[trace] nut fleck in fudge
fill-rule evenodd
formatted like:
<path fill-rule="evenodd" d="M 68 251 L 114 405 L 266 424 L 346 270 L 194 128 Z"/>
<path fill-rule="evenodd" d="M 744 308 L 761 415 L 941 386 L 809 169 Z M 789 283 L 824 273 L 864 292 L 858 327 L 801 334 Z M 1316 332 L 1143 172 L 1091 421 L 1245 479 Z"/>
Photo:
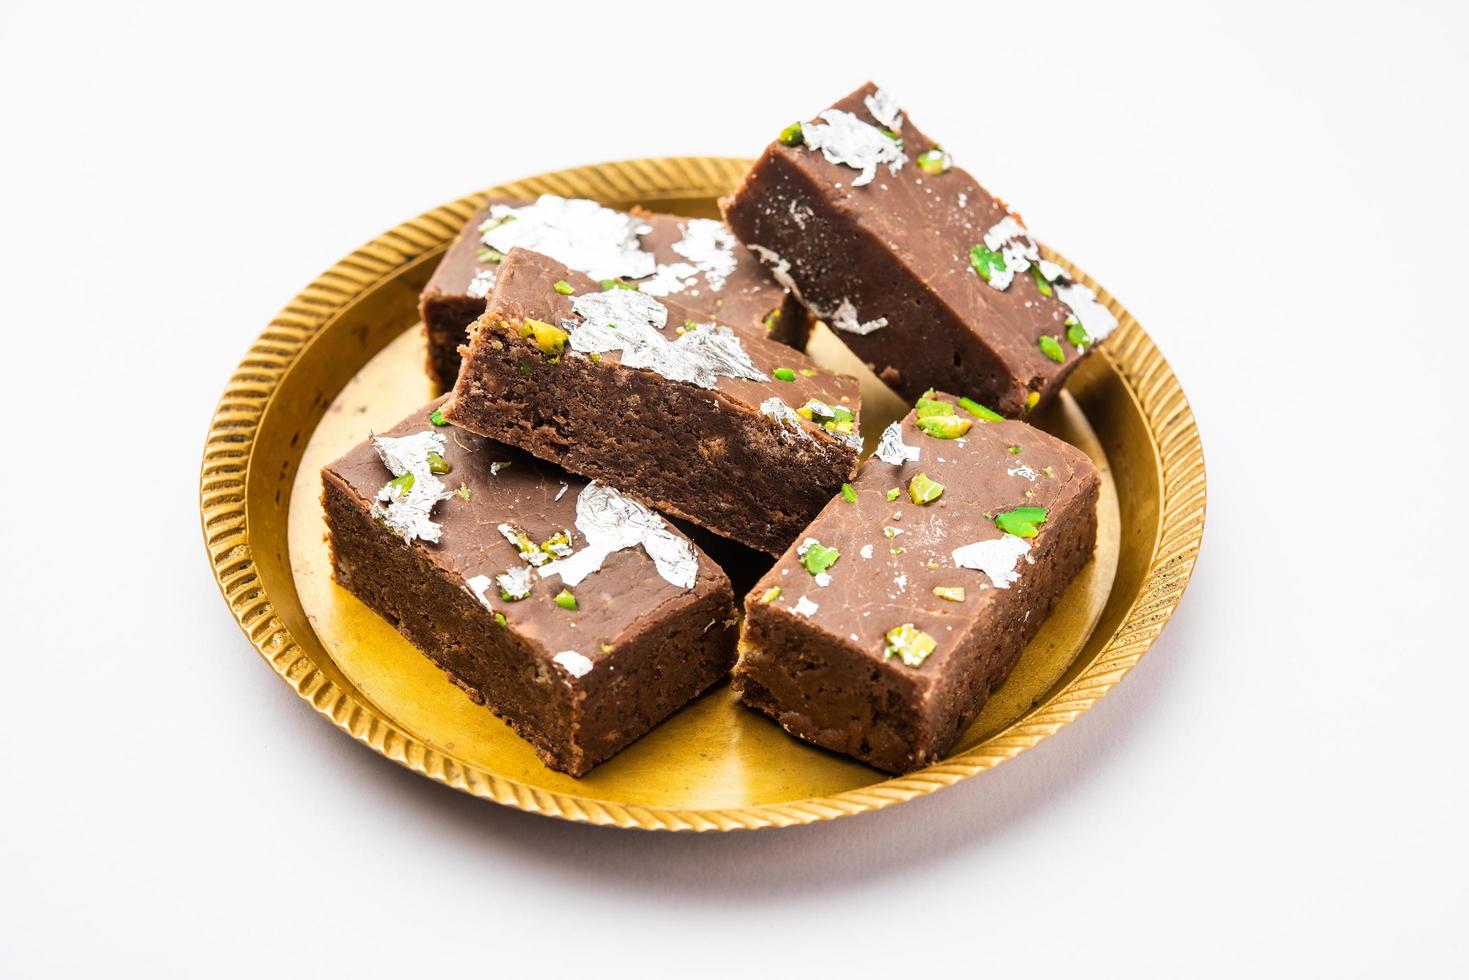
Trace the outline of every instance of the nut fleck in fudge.
<path fill-rule="evenodd" d="M 760 327 L 774 340 L 804 350 L 810 331 L 810 319 L 803 307 L 736 241 L 727 227 L 718 221 L 643 212 L 621 213 L 589 201 L 545 195 L 534 201 L 494 197 L 473 217 L 452 244 L 420 297 L 420 311 L 429 341 L 428 373 L 441 392 L 453 387 L 460 364 L 459 346 L 465 341 L 468 326 L 482 314 L 501 259 L 514 247 L 525 247 L 544 253 L 596 279 L 638 280 L 641 290 L 657 296 L 675 296 L 698 316 Z"/>
<path fill-rule="evenodd" d="M 673 296 L 658 297 L 613 282 L 599 283 L 542 254 L 515 248 L 502 260 L 486 311 L 473 327 L 460 375 L 444 414 L 457 426 L 524 449 L 584 476 L 609 483 L 653 507 L 768 554 L 780 554 L 852 475 L 863 444 L 859 432 L 859 389 L 856 380 L 818 367 L 803 354 L 769 339 L 761 326 L 711 322 Z"/>
<path fill-rule="evenodd" d="M 717 566 L 657 515 L 608 486 L 578 478 L 516 450 L 445 424 L 437 401 L 323 468 L 323 498 L 336 580 L 396 627 L 473 699 L 507 721 L 551 768 L 579 776 L 622 749 L 725 675 L 734 658 L 735 610 L 731 584 Z"/>
<path fill-rule="evenodd" d="M 745 245 L 889 385 L 911 400 L 929 387 L 969 391 L 1008 417 L 1017 417 L 1052 397 L 1081 357 L 1116 326 L 1115 319 L 1086 285 L 1071 280 L 1060 266 L 1043 259 L 1021 220 L 952 161 L 948 152 L 919 130 L 887 93 L 869 83 L 809 121 L 792 124 L 768 147 L 723 207 L 726 221 Z"/>
<path fill-rule="evenodd" d="M 1028 424 L 1005 420 L 969 399 L 929 393 L 901 423 L 894 422 L 848 492 L 836 497 L 748 595 L 734 687 L 745 703 L 768 714 L 799 737 L 899 774 L 941 759 L 1004 680 L 1024 648 L 1095 547 L 1099 477 L 1085 454 Z"/>

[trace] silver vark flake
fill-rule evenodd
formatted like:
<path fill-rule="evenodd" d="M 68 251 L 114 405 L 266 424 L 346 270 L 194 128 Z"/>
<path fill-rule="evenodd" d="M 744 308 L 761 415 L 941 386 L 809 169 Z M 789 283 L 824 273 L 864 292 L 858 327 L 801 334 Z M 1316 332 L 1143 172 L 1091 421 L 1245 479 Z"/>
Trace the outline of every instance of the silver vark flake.
<path fill-rule="evenodd" d="M 660 576 L 677 588 L 692 589 L 697 578 L 698 560 L 691 544 L 669 530 L 663 519 L 639 503 L 624 496 L 613 488 L 592 481 L 583 489 L 578 498 L 576 508 L 576 527 L 585 539 L 585 545 L 571 557 L 551 562 L 538 570 L 541 577 L 559 575 L 566 586 L 574 586 L 601 568 L 607 556 L 617 551 L 641 545 L 653 561 Z"/>
<path fill-rule="evenodd" d="M 781 436 L 784 441 L 792 434 L 804 439 L 813 440 L 814 436 L 803 428 L 801 418 L 789 405 L 777 396 L 772 396 L 761 403 L 760 408 L 761 413 L 770 417 L 782 424 Z"/>
<path fill-rule="evenodd" d="M 396 479 L 410 472 L 414 480 L 406 493 L 400 492 L 391 481 L 380 489 L 372 506 L 372 514 L 407 542 L 419 539 L 435 543 L 440 539 L 442 527 L 431 519 L 433 507 L 454 494 L 430 471 L 428 457 L 430 453 L 442 454 L 446 446 L 446 437 L 441 433 L 430 430 L 403 437 L 371 437 L 371 441 L 381 460 Z"/>
<path fill-rule="evenodd" d="M 884 89 L 878 88 L 870 95 L 864 97 L 864 103 L 869 112 L 878 123 L 895 132 L 901 131 L 904 120 L 896 100 Z"/>
<path fill-rule="evenodd" d="M 849 167 L 860 171 L 860 175 L 852 180 L 853 187 L 866 185 L 874 179 L 878 165 L 886 165 L 891 174 L 896 174 L 907 159 L 897 141 L 886 135 L 874 126 L 843 110 L 829 109 L 819 114 L 824 123 L 806 123 L 801 127 L 805 146 L 820 151 L 828 162 Z"/>
<path fill-rule="evenodd" d="M 917 461 L 920 457 L 920 448 L 905 444 L 903 440 L 901 423 L 893 422 L 883 431 L 878 447 L 872 455 L 891 465 L 900 466 L 909 461 Z"/>
<path fill-rule="evenodd" d="M 656 265 L 653 255 L 643 250 L 639 237 L 652 229 L 646 223 L 634 217 L 604 207 L 590 200 L 562 198 L 554 195 L 543 195 L 531 204 L 518 207 L 503 205 L 492 205 L 490 219 L 481 226 L 481 240 L 484 245 L 504 253 L 515 247 L 526 248 L 549 256 L 596 279 L 645 277 L 653 273 Z"/>

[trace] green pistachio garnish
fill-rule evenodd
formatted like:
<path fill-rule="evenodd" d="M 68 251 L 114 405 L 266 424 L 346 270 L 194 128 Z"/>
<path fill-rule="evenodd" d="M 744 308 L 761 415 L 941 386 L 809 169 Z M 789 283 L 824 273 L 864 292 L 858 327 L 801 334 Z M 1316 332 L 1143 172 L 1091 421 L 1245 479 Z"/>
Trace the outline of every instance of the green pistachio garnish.
<path fill-rule="evenodd" d="M 497 218 L 493 217 L 487 219 L 479 225 L 479 231 L 483 234 L 496 229 L 506 224 L 516 221 L 518 216 L 512 214 Z"/>
<path fill-rule="evenodd" d="M 778 139 L 781 144 L 788 146 L 798 146 L 804 144 L 804 136 L 801 122 L 794 122 L 783 129 L 779 134 Z"/>
<path fill-rule="evenodd" d="M 407 495 L 411 490 L 415 481 L 414 475 L 410 472 L 406 472 L 389 482 L 390 494 L 397 497 L 402 497 Z"/>
<path fill-rule="evenodd" d="M 1034 409 L 1040 400 L 1040 396 L 1038 392 L 1033 391 L 1028 393 L 1025 404 L 1025 410 L 1027 413 Z"/>
<path fill-rule="evenodd" d="M 1022 453 L 1022 448 L 1018 445 L 1010 445 L 1007 450 L 1010 454 L 1014 455 L 1018 455 Z"/>
<path fill-rule="evenodd" d="M 1039 338 L 1038 343 L 1039 348 L 1046 357 L 1058 363 L 1064 363 L 1065 359 L 1064 351 L 1054 336 L 1046 335 Z"/>
<path fill-rule="evenodd" d="M 1047 519 L 1047 508 L 1035 506 L 1022 506 L 995 515 L 994 522 L 1003 532 L 1024 538 L 1033 538 L 1037 536 L 1038 526 Z"/>
<path fill-rule="evenodd" d="M 885 659 L 897 655 L 906 666 L 915 668 L 920 666 L 936 647 L 936 640 L 925 632 L 918 630 L 911 622 L 889 629 L 886 634 L 887 645 L 884 650 Z"/>
<path fill-rule="evenodd" d="M 1006 265 L 1002 255 L 981 243 L 972 247 L 970 251 L 970 262 L 976 273 L 987 283 L 991 281 L 992 275 L 996 272 L 1006 270 Z"/>
<path fill-rule="evenodd" d="M 958 438 L 966 434 L 972 426 L 973 422 L 969 419 L 950 414 L 919 417 L 916 421 L 917 426 L 929 436 L 934 438 L 947 440 Z"/>
<path fill-rule="evenodd" d="M 530 376 L 533 372 L 533 366 L 528 362 L 521 361 L 518 365 L 519 373 L 525 376 Z"/>
<path fill-rule="evenodd" d="M 611 654 L 614 650 L 614 645 L 604 642 L 599 645 L 600 650 L 605 654 Z"/>
<path fill-rule="evenodd" d="M 1073 317 L 1068 317 L 1065 322 L 1067 339 L 1074 347 L 1083 348 L 1091 344 L 1091 340 L 1080 322 Z"/>
<path fill-rule="evenodd" d="M 799 370 L 799 374 L 805 377 L 814 377 L 820 373 L 814 369 L 807 368 Z"/>
<path fill-rule="evenodd" d="M 943 485 L 930 479 L 923 473 L 919 473 L 911 479 L 908 488 L 909 496 L 913 503 L 920 505 L 926 505 L 940 498 L 945 490 Z"/>
<path fill-rule="evenodd" d="M 573 287 L 569 283 L 564 280 L 558 280 L 553 285 L 554 290 L 559 294 L 567 296 L 572 295 L 573 291 Z"/>
<path fill-rule="evenodd" d="M 450 472 L 450 467 L 446 460 L 437 452 L 430 451 L 427 455 L 427 461 L 430 472 L 436 475 L 442 475 Z"/>
<path fill-rule="evenodd" d="M 919 398 L 915 405 L 916 414 L 919 419 L 937 416 L 951 416 L 955 414 L 953 405 L 949 402 L 933 399 L 926 396 Z"/>
<path fill-rule="evenodd" d="M 428 418 L 431 423 L 436 426 L 444 426 L 448 424 L 440 408 L 435 408 Z"/>
<path fill-rule="evenodd" d="M 923 172 L 930 175 L 941 175 L 951 168 L 951 159 L 936 143 L 933 148 L 920 154 L 917 158 L 917 163 Z"/>
<path fill-rule="evenodd" d="M 887 491 L 886 498 L 888 502 L 892 502 L 896 501 L 900 493 L 900 488 L 893 488 Z"/>
<path fill-rule="evenodd" d="M 1053 468 L 1050 466 L 1045 466 L 1042 471 L 1047 477 L 1055 479 L 1055 474 Z"/>
<path fill-rule="evenodd" d="M 986 422 L 997 422 L 1005 420 L 1002 415 L 965 396 L 958 399 L 958 405 L 970 414 Z"/>
<path fill-rule="evenodd" d="M 768 589 L 761 597 L 759 601 L 762 604 L 768 604 L 779 598 L 782 593 L 782 589 L 777 586 Z"/>
<path fill-rule="evenodd" d="M 605 279 L 598 282 L 604 292 L 614 289 L 621 289 L 635 291 L 639 290 L 638 284 L 624 281 L 619 279 Z"/>
<path fill-rule="evenodd" d="M 477 251 L 477 258 L 482 263 L 496 264 L 502 261 L 505 254 L 491 247 L 480 247 Z"/>
<path fill-rule="evenodd" d="M 519 336 L 532 338 L 542 353 L 558 358 L 564 350 L 568 336 L 568 332 L 547 322 L 527 317 L 522 323 Z"/>
<path fill-rule="evenodd" d="M 902 533 L 900 529 L 890 526 L 883 526 L 883 532 L 884 536 L 890 539 L 895 537 L 899 534 Z"/>
<path fill-rule="evenodd" d="M 778 326 L 781 316 L 781 308 L 776 308 L 766 315 L 763 319 L 763 325 L 767 332 L 771 332 Z"/>
<path fill-rule="evenodd" d="M 856 503 L 858 499 L 855 489 L 848 483 L 843 483 L 841 487 L 841 496 L 850 503 Z"/>
<path fill-rule="evenodd" d="M 840 556 L 839 550 L 826 547 L 814 541 L 800 553 L 800 562 L 811 575 L 818 575 L 826 571 L 837 562 Z"/>
<path fill-rule="evenodd" d="M 782 367 L 776 369 L 772 372 L 775 379 L 780 381 L 791 382 L 795 381 L 795 374 L 793 370 L 789 368 Z"/>
<path fill-rule="evenodd" d="M 938 597 L 953 602 L 961 602 L 965 600 L 966 596 L 964 587 L 941 587 L 933 588 L 933 593 Z"/>
<path fill-rule="evenodd" d="M 1037 289 L 1042 295 L 1049 297 L 1054 295 L 1053 287 L 1040 270 L 1038 265 L 1032 265 L 1030 270 Z"/>
<path fill-rule="evenodd" d="M 593 351 L 588 353 L 588 359 L 595 364 L 600 364 L 602 358 L 600 352 Z"/>
<path fill-rule="evenodd" d="M 557 552 L 570 546 L 570 539 L 566 532 L 558 532 L 539 545 L 539 550 L 554 559 L 560 557 Z"/>
<path fill-rule="evenodd" d="M 573 594 L 568 589 L 564 588 L 554 597 L 555 604 L 561 608 L 571 611 L 576 611 L 578 608 L 577 602 Z"/>
<path fill-rule="evenodd" d="M 501 597 L 503 601 L 512 602 L 520 601 L 526 598 L 530 595 L 529 591 L 521 595 L 513 595 L 506 591 L 502 584 L 500 591 Z"/>
<path fill-rule="evenodd" d="M 466 483 L 462 483 L 453 493 L 460 499 L 467 502 L 471 499 L 471 489 Z"/>
<path fill-rule="evenodd" d="M 499 612 L 495 612 L 493 617 L 495 622 L 502 627 L 506 626 L 507 622 L 505 616 Z"/>
<path fill-rule="evenodd" d="M 896 547 L 889 550 L 892 556 L 899 556 L 905 553 L 906 549 L 902 547 Z"/>
<path fill-rule="evenodd" d="M 903 145 L 903 139 L 894 131 L 883 126 L 877 126 L 878 130 L 889 139 L 896 143 L 900 149 Z"/>

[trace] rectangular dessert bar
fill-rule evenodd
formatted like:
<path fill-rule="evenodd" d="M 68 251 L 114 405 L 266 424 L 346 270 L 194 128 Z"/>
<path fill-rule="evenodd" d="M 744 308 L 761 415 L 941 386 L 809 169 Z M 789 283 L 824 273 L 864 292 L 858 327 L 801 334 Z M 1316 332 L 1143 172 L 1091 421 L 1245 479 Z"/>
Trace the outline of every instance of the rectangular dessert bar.
<path fill-rule="evenodd" d="M 935 394 L 885 433 L 879 451 L 863 465 L 851 493 L 835 498 L 748 596 L 734 687 L 745 703 L 776 718 L 791 734 L 889 771 L 907 772 L 942 758 L 1005 677 L 1071 580 L 1094 552 L 1099 477 L 1084 453 L 1022 422 L 1003 420 L 967 399 Z"/>
<path fill-rule="evenodd" d="M 492 198 L 471 219 L 451 245 L 420 297 L 420 311 L 429 341 L 428 373 L 440 391 L 452 389 L 460 363 L 459 346 L 465 341 L 467 328 L 483 313 L 499 260 L 515 246 L 537 250 L 597 279 L 638 280 L 642 290 L 656 296 L 675 296 L 698 316 L 764 328 L 773 339 L 802 350 L 806 346 L 811 322 L 803 307 L 737 241 L 722 222 L 645 212 L 619 213 L 590 201 L 545 195 L 533 202 L 510 198 Z"/>
<path fill-rule="evenodd" d="M 1044 260 L 1018 217 L 951 161 L 949 154 L 908 120 L 888 94 L 868 83 L 810 121 L 791 125 L 765 151 L 723 208 L 729 226 L 807 306 L 886 382 L 910 400 L 929 387 L 969 391 L 1007 416 L 1016 417 L 1052 397 L 1083 354 L 1115 328 L 1116 320 L 1086 285 L 1071 281 L 1060 265 Z"/>
<path fill-rule="evenodd" d="M 589 478 L 606 481 L 649 505 L 769 554 L 779 554 L 853 474 L 862 443 L 859 431 L 859 389 L 855 380 L 818 367 L 803 354 L 768 339 L 760 326 L 710 322 L 672 297 L 657 298 L 635 289 L 608 288 L 544 255 L 515 248 L 501 262 L 485 315 L 473 326 L 464 364 L 445 415 L 458 426 L 518 447 Z"/>
<path fill-rule="evenodd" d="M 606 485 L 589 483 L 514 449 L 443 424 L 437 401 L 323 468 L 323 500 L 336 580 L 397 628 L 474 700 L 502 718 L 554 769 L 579 776 L 625 747 L 726 674 L 734 658 L 735 617 L 732 588 L 721 570 L 664 520 Z"/>

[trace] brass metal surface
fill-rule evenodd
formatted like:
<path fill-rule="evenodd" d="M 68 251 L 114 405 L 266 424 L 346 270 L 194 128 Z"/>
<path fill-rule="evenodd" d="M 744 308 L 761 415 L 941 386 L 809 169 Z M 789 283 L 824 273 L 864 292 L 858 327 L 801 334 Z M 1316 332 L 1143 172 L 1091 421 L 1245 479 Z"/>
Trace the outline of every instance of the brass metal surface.
<path fill-rule="evenodd" d="M 1182 390 L 1146 334 L 1104 290 L 1097 294 L 1119 317 L 1120 327 L 1073 375 L 1064 398 L 1035 422 L 1090 453 L 1103 475 L 1098 551 L 995 696 L 945 761 L 897 778 L 792 739 L 764 716 L 739 707 L 722 684 L 581 780 L 551 771 L 500 721 L 472 703 L 391 627 L 331 581 L 319 497 L 319 467 L 376 429 L 384 429 L 429 399 L 416 296 L 481 194 L 443 206 L 387 233 L 339 262 L 298 295 L 267 328 L 229 382 L 210 430 L 200 479 L 205 542 L 220 588 L 243 630 L 278 675 L 343 730 L 400 764 L 466 792 L 533 812 L 591 823 L 650 829 L 719 830 L 803 824 L 890 806 L 968 778 L 1020 753 L 1073 720 L 1118 682 L 1162 629 L 1187 584 L 1202 533 L 1206 482 L 1198 436 Z M 485 193 L 527 197 L 548 192 L 708 217 L 749 164 L 736 159 L 672 158 L 583 167 L 503 185 Z M 870 375 L 825 328 L 819 327 L 810 351 L 818 362 L 862 377 L 864 428 L 869 440 L 906 407 Z"/>

